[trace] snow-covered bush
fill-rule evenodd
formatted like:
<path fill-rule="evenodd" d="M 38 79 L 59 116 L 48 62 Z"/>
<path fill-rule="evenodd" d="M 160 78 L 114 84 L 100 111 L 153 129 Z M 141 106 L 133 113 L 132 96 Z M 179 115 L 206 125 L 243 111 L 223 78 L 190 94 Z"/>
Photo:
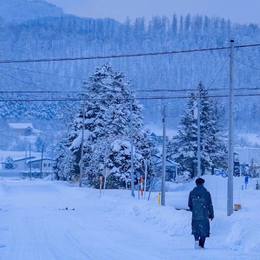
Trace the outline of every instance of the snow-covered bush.
<path fill-rule="evenodd" d="M 4 163 L 6 169 L 14 169 L 15 168 L 14 161 L 12 157 L 7 157 Z"/>

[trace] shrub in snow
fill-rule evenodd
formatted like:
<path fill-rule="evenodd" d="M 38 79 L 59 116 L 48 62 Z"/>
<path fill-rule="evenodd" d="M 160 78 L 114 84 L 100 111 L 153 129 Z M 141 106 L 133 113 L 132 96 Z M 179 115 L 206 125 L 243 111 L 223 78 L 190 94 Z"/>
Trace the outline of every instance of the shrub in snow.
<path fill-rule="evenodd" d="M 6 169 L 14 169 L 15 168 L 14 163 L 14 162 L 13 158 L 9 157 L 7 157 L 4 163 Z"/>

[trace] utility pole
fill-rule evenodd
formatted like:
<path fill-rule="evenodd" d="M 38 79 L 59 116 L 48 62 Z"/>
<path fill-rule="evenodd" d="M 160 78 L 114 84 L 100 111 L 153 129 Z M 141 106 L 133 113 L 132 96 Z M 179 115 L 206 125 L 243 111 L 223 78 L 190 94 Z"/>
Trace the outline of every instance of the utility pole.
<path fill-rule="evenodd" d="M 43 178 L 43 159 L 44 149 L 44 145 L 42 146 L 41 155 L 41 161 L 40 170 L 41 178 Z"/>
<path fill-rule="evenodd" d="M 85 107 L 85 103 L 83 100 L 82 113 L 82 124 L 81 141 L 81 151 L 80 168 L 80 172 L 79 183 L 79 187 L 82 187 L 83 169 L 83 164 L 84 148 L 85 131 L 85 120 L 86 114 Z"/>
<path fill-rule="evenodd" d="M 148 162 L 146 158 L 144 161 L 144 171 L 145 175 L 144 182 L 144 200 L 146 198 L 146 194 L 147 182 L 148 168 Z"/>
<path fill-rule="evenodd" d="M 234 40 L 230 40 L 230 66 L 229 71 L 230 69 L 229 82 L 229 132 L 228 153 L 228 174 L 227 195 L 227 215 L 230 216 L 233 214 L 233 181 L 234 163 L 233 132 L 233 126 L 234 128 L 233 121 L 233 105 L 234 95 L 233 90 L 234 64 Z"/>
<path fill-rule="evenodd" d="M 133 135 L 133 101 L 135 100 L 131 99 L 130 108 L 130 135 L 131 151 L 131 196 L 134 197 L 135 197 L 135 193 L 134 180 L 134 152 Z"/>
<path fill-rule="evenodd" d="M 105 163 L 104 174 L 104 185 L 103 189 L 105 190 L 106 189 L 107 175 L 108 174 L 107 169 L 107 163 L 109 150 L 110 140 L 109 138 L 109 143 L 106 144 L 105 156 L 104 165 Z"/>
<path fill-rule="evenodd" d="M 31 155 L 31 142 L 29 145 L 29 159 L 30 157 L 29 161 L 30 159 L 29 164 L 30 178 L 31 180 L 32 177 L 32 168 Z"/>
<path fill-rule="evenodd" d="M 165 185 L 166 167 L 166 105 L 163 105 L 162 114 L 163 132 L 163 146 L 162 163 L 162 178 L 161 195 L 161 205 L 164 206 L 166 205 L 165 200 Z"/>
<path fill-rule="evenodd" d="M 200 91 L 201 87 L 201 83 L 200 83 L 198 88 L 197 105 L 197 176 L 200 177 L 201 175 L 201 129 L 200 125 L 201 121 L 201 95 Z"/>

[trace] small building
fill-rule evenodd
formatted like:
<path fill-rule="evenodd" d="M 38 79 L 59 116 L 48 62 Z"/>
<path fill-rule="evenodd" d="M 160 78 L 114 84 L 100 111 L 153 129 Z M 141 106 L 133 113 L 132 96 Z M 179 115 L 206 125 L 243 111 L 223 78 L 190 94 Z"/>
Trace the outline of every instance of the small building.
<path fill-rule="evenodd" d="M 52 173 L 53 173 L 53 169 L 55 161 L 56 160 L 54 160 L 50 158 L 35 158 L 28 161 L 27 162 L 27 168 L 31 171 L 33 172 L 43 174 L 41 175 L 46 176 Z"/>
<path fill-rule="evenodd" d="M 29 150 L 29 146 L 31 150 L 35 150 L 36 148 L 36 143 L 37 139 L 41 136 L 42 132 L 41 130 L 34 128 L 33 124 L 31 123 L 9 123 L 8 122 L 7 127 L 4 131 L 5 141 L 1 140 L 2 146 L 8 147 L 8 149 L 15 150 Z"/>
<path fill-rule="evenodd" d="M 178 176 L 180 165 L 177 163 L 169 159 L 167 159 L 166 162 L 166 175 L 165 177 L 166 181 L 175 181 L 177 176 Z M 162 161 L 161 157 L 156 155 L 155 157 L 155 161 L 154 166 L 157 177 L 161 176 L 162 174 Z"/>
<path fill-rule="evenodd" d="M 35 134 L 40 130 L 35 130 L 32 124 L 33 123 L 8 123 L 8 125 L 9 129 L 15 133 L 16 135 L 21 136 L 29 136 Z"/>
<path fill-rule="evenodd" d="M 239 161 L 243 164 L 251 164 L 252 159 L 256 164 L 260 165 L 260 147 L 255 147 L 241 146 L 237 146 L 234 148 L 237 155 L 239 157 Z"/>
<path fill-rule="evenodd" d="M 14 165 L 14 169 L 18 170 L 23 171 L 27 169 L 27 162 L 30 160 L 32 160 L 36 157 L 32 156 L 31 157 L 27 157 L 16 159 L 13 161 Z"/>

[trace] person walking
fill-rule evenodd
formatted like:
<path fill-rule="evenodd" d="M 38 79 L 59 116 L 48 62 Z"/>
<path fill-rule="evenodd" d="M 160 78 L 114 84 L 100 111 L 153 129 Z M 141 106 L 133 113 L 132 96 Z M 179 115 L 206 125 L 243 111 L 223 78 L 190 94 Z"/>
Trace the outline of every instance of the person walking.
<path fill-rule="evenodd" d="M 210 234 L 210 225 L 209 220 L 213 221 L 214 215 L 214 211 L 210 193 L 204 186 L 205 180 L 201 178 L 196 178 L 196 187 L 190 192 L 189 197 L 188 204 L 189 208 L 192 213 L 192 233 L 195 239 L 195 249 L 205 248 L 204 247 L 206 239 Z"/>
<path fill-rule="evenodd" d="M 247 189 L 248 184 L 249 180 L 249 176 L 247 175 L 245 175 L 244 179 L 245 185 L 245 189 Z"/>

